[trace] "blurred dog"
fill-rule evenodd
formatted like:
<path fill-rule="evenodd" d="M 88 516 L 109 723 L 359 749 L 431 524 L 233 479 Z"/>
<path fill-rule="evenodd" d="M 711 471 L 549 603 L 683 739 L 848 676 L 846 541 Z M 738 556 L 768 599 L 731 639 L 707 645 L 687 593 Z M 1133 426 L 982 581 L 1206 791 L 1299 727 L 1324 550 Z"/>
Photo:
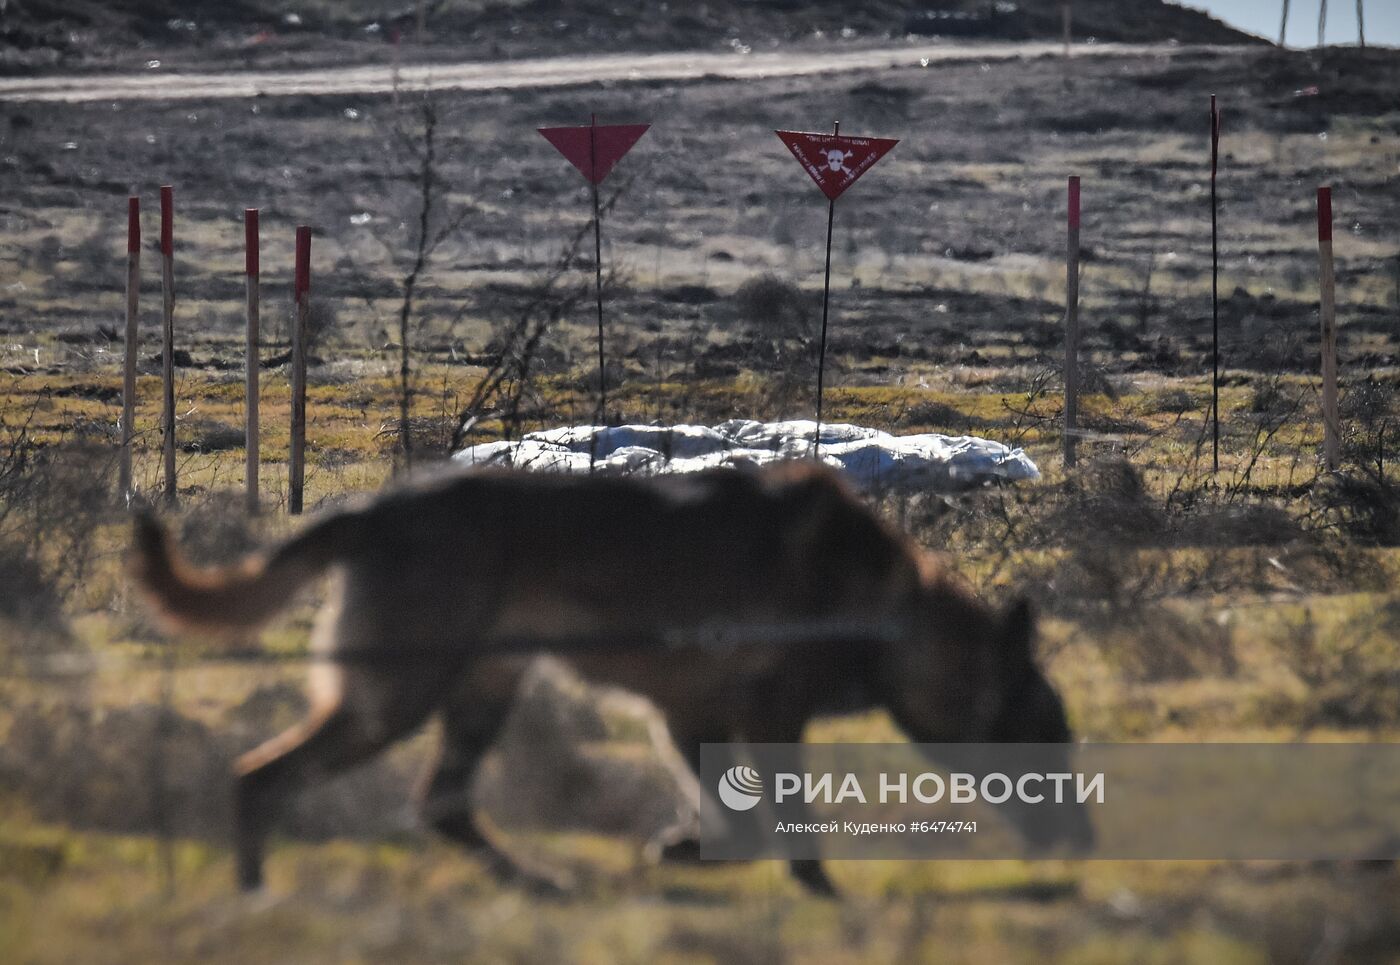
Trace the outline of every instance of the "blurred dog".
<path fill-rule="evenodd" d="M 981 604 L 860 501 L 833 472 L 813 464 L 786 463 L 750 473 L 732 470 L 651 478 L 558 476 L 498 471 L 444 473 L 323 517 L 278 547 L 233 567 L 202 571 L 185 564 L 154 517 L 138 517 L 134 574 L 170 625 L 212 631 L 249 630 L 287 606 L 299 588 L 329 570 L 336 584 L 313 635 L 312 712 L 305 721 L 242 757 L 237 766 L 236 839 L 239 881 L 246 890 L 261 886 L 264 841 L 281 803 L 297 788 L 362 762 L 441 712 L 446 730 L 440 760 L 425 789 L 425 815 L 436 828 L 463 842 L 492 850 L 462 799 L 462 789 L 505 718 L 528 652 L 566 656 L 586 677 L 646 694 L 665 712 L 676 744 L 693 764 L 704 741 L 799 741 L 806 720 L 829 709 L 881 705 L 917 741 L 1068 741 L 1061 702 L 1032 659 L 1033 619 L 1023 603 L 1000 615 Z M 810 889 L 832 890 L 818 861 L 801 861 L 793 871 Z M 1081 838 L 1088 828 L 1075 824 L 1062 834 Z"/>

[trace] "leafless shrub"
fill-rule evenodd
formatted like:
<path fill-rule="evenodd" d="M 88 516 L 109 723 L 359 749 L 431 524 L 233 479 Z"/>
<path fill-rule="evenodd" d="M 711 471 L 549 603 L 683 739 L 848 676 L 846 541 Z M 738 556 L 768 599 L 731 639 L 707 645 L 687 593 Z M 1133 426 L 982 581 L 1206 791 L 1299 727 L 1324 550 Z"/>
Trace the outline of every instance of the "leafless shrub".
<path fill-rule="evenodd" d="M 812 333 L 812 316 L 809 300 L 796 286 L 771 273 L 766 273 L 746 280 L 734 294 L 734 305 L 740 319 L 753 330 L 768 337 L 782 339 L 809 339 Z"/>
<path fill-rule="evenodd" d="M 1053 397 L 1056 391 L 1062 389 L 1063 385 L 1059 371 L 1049 367 L 1042 367 L 1033 373 L 1022 397 L 1014 402 L 1003 400 L 1003 405 L 1009 417 L 1008 445 L 1021 445 L 1032 430 L 1044 428 L 1052 425 L 1062 418 L 1063 410 L 1062 403 L 1058 404 Z"/>
<path fill-rule="evenodd" d="M 1111 544 L 1137 546 L 1156 541 L 1168 528 L 1163 510 L 1148 494 L 1140 472 L 1132 463 L 1122 457 L 1100 457 L 1087 462 L 1069 475 L 1060 502 L 1044 521 L 1050 539 L 1078 542 L 1086 540 L 1096 545 Z"/>
<path fill-rule="evenodd" d="M 1311 508 L 1307 518 L 1316 530 L 1345 537 L 1368 545 L 1391 546 L 1400 545 L 1400 490 L 1373 475 L 1362 472 L 1345 472 L 1325 475 L 1319 478 L 1310 493 Z"/>
<path fill-rule="evenodd" d="M 1248 410 L 1255 415 L 1275 415 L 1293 408 L 1297 401 L 1297 394 L 1290 391 L 1282 379 L 1275 377 L 1268 379 L 1254 382 L 1251 391 Z"/>
<path fill-rule="evenodd" d="M 585 224 L 577 231 L 552 265 L 538 276 L 522 296 L 514 314 L 493 333 L 489 365 L 467 401 L 457 411 L 450 446 L 453 451 L 461 448 L 469 434 L 478 424 L 491 419 L 500 419 L 506 424 L 508 434 L 518 434 L 522 416 L 534 393 L 534 377 L 547 334 L 588 294 L 588 283 L 567 280 L 591 227 Z M 609 213 L 628 188 L 630 182 L 623 182 L 600 207 L 602 214 Z M 605 278 L 605 291 L 614 284 L 616 273 L 609 273 Z M 606 413 L 595 413 L 601 419 Z"/>
<path fill-rule="evenodd" d="M 223 841 L 232 825 L 232 764 L 235 757 L 305 714 L 307 703 L 298 686 L 276 683 L 253 693 L 244 703 L 228 710 L 225 720 L 212 725 L 168 707 L 139 701 L 125 707 L 99 709 L 80 701 L 32 701 L 12 709 L 8 737 L 0 752 L 0 771 L 23 790 L 26 805 L 42 820 L 117 833 L 149 833 L 160 830 L 206 840 Z M 286 833 L 311 840 L 346 835 L 382 835 L 406 830 L 405 809 L 412 784 L 412 749 L 404 748 L 326 786 L 310 789 L 294 797 L 278 827 Z M 152 763 L 158 747 L 158 766 Z"/>
<path fill-rule="evenodd" d="M 412 417 L 409 422 L 409 430 L 413 436 L 409 449 L 420 457 L 429 460 L 441 460 L 452 454 L 452 438 L 456 423 L 455 418 L 448 416 Z M 399 437 L 404 428 L 401 423 L 385 424 L 376 435 L 385 450 L 390 453 L 401 451 L 403 447 Z"/>
<path fill-rule="evenodd" d="M 1302 707 L 1291 708 L 1302 727 L 1390 727 L 1400 720 L 1400 663 L 1395 658 L 1393 647 L 1387 644 L 1400 629 L 1400 601 L 1392 599 L 1380 610 L 1346 621 L 1332 633 L 1321 632 L 1310 611 L 1292 626 L 1287 646 L 1280 649 L 1290 669 L 1309 691 Z"/>
<path fill-rule="evenodd" d="M 769 411 L 782 412 L 806 403 L 814 383 L 817 363 L 817 346 L 814 336 L 813 310 L 809 298 L 793 285 L 770 272 L 746 280 L 737 290 L 733 300 L 737 316 L 745 327 L 742 356 L 734 360 L 764 374 L 762 404 Z"/>
<path fill-rule="evenodd" d="M 331 337 L 340 331 L 339 313 L 334 303 L 324 298 L 312 298 L 310 302 L 304 331 L 305 351 L 308 356 L 317 355 L 323 350 Z"/>
<path fill-rule="evenodd" d="M 896 421 L 901 427 L 928 426 L 951 430 L 961 427 L 968 427 L 972 421 L 970 417 L 962 413 L 954 407 L 934 400 L 922 400 L 914 403 L 900 413 Z"/>
<path fill-rule="evenodd" d="M 1155 605 L 1141 608 L 1111 610 L 1103 624 L 1088 623 L 1088 628 L 1095 633 L 1106 661 L 1126 680 L 1149 683 L 1209 676 L 1230 677 L 1238 672 L 1238 660 L 1227 628 L 1197 613 L 1168 605 Z"/>
<path fill-rule="evenodd" d="M 202 564 L 223 564 L 239 559 L 259 546 L 260 540 L 252 519 L 247 515 L 246 502 L 241 494 L 233 490 L 215 490 L 196 501 L 186 500 L 175 526 L 183 549 L 194 560 Z"/>
<path fill-rule="evenodd" d="M 66 626 L 63 616 L 63 599 L 50 574 L 29 546 L 9 540 L 0 543 L 0 617 L 9 629 L 3 635 L 12 654 L 23 657 L 37 655 L 66 640 Z"/>
<path fill-rule="evenodd" d="M 1184 389 L 1172 389 L 1158 396 L 1155 405 L 1155 411 L 1165 413 L 1179 414 L 1191 411 L 1199 410 L 1203 403 L 1203 400 Z"/>
<path fill-rule="evenodd" d="M 1348 385 L 1340 401 L 1339 414 L 1343 422 L 1342 454 L 1345 461 L 1359 468 L 1383 482 L 1386 474 L 1387 446 L 1394 450 L 1400 429 L 1400 418 L 1397 419 L 1396 384 L 1378 381 L 1373 374 Z"/>
<path fill-rule="evenodd" d="M 186 423 L 182 428 L 182 434 L 185 438 L 181 448 L 187 452 L 214 452 L 241 448 L 246 445 L 246 433 L 244 428 L 213 420 L 202 420 L 192 423 Z"/>

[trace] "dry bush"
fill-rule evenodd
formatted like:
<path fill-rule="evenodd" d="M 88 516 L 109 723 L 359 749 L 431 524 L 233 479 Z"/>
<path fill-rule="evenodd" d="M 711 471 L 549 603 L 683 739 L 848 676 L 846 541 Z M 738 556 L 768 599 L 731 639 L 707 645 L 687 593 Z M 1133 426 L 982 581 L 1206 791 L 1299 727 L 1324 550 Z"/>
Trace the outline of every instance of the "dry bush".
<path fill-rule="evenodd" d="M 245 494 L 236 490 L 220 490 L 208 493 L 198 501 L 186 500 L 175 526 L 182 551 L 197 563 L 208 565 L 228 563 L 240 559 L 259 547 L 260 541 L 255 519 L 248 517 Z"/>
<path fill-rule="evenodd" d="M 243 448 L 246 444 L 246 431 L 244 427 L 231 425 L 215 420 L 201 420 L 193 423 L 188 423 L 183 427 L 185 439 L 181 447 L 184 452 L 206 453 Z"/>
<path fill-rule="evenodd" d="M 24 657 L 37 655 L 68 641 L 61 593 L 44 566 L 35 556 L 31 548 L 20 543 L 7 541 L 0 544 L 0 619 L 6 626 L 0 634 L 5 639 L 5 646 L 12 654 Z"/>
<path fill-rule="evenodd" d="M 1340 537 L 1367 545 L 1380 546 L 1400 546 L 1400 489 L 1372 475 L 1361 472 L 1342 472 L 1320 477 L 1311 490 L 1309 520 L 1318 534 L 1325 539 Z"/>
<path fill-rule="evenodd" d="M 341 325 L 337 308 L 331 301 L 324 299 L 313 299 L 309 307 L 305 328 L 305 351 L 308 356 L 315 355 L 325 348 L 331 338 L 340 332 Z"/>
<path fill-rule="evenodd" d="M 739 319 L 757 333 L 780 339 L 807 339 L 812 335 L 812 316 L 808 298 L 794 285 L 771 273 L 766 273 L 746 280 L 735 292 L 734 303 Z"/>
<path fill-rule="evenodd" d="M 581 828 L 600 833 L 624 833 L 649 839 L 693 817 L 682 789 L 692 782 L 671 743 L 659 712 L 644 700 L 616 690 L 590 687 L 558 660 L 538 659 L 527 673 L 498 742 L 498 750 L 487 759 L 478 780 L 479 803 L 505 827 Z"/>
<path fill-rule="evenodd" d="M 1396 449 L 1396 435 L 1400 433 L 1400 419 L 1396 400 L 1397 386 L 1392 382 L 1380 382 L 1371 374 L 1364 379 L 1348 385 L 1339 403 L 1339 414 L 1343 422 L 1342 456 L 1344 460 L 1382 481 L 1386 478 L 1387 456 Z"/>
<path fill-rule="evenodd" d="M 0 616 L 11 624 L 0 637 L 0 658 L 6 654 L 32 656 L 69 644 L 64 613 L 70 597 L 85 586 L 97 559 L 97 537 L 102 524 L 116 519 L 117 511 L 110 496 L 115 465 L 112 448 L 79 440 L 44 446 L 36 442 L 29 431 L 38 403 L 20 423 L 0 425 Z"/>
<path fill-rule="evenodd" d="M 1308 689 L 1302 706 L 1277 707 L 1302 727 L 1372 728 L 1393 726 L 1400 722 L 1400 663 L 1392 642 L 1400 633 L 1400 599 L 1392 598 L 1382 607 L 1346 620 L 1332 632 L 1323 634 L 1310 611 L 1290 629 L 1286 645 L 1279 650 L 1290 669 Z"/>
<path fill-rule="evenodd" d="M 409 420 L 409 429 L 411 436 L 411 447 L 416 459 L 425 463 L 443 460 L 452 455 L 453 434 L 457 426 L 457 417 L 450 415 L 414 417 Z M 400 439 L 402 428 L 401 423 L 385 424 L 376 435 L 382 453 L 391 457 L 403 449 Z"/>
<path fill-rule="evenodd" d="M 150 833 L 160 829 L 163 807 L 166 828 L 174 834 L 216 841 L 227 840 L 231 826 L 234 759 L 304 715 L 308 706 L 298 686 L 282 683 L 255 692 L 214 726 L 151 703 L 135 703 L 129 707 L 98 709 L 80 702 L 35 701 L 14 708 L 8 738 L 0 752 L 0 775 L 17 788 L 38 819 L 79 828 L 121 833 Z M 386 756 L 331 783 L 317 786 L 295 796 L 278 825 L 278 830 L 302 838 L 321 839 L 344 835 L 380 836 L 405 830 L 411 822 L 405 815 L 417 762 L 410 751 Z"/>
<path fill-rule="evenodd" d="M 1132 463 L 1122 457 L 1106 456 L 1090 460 L 1068 474 L 1057 505 L 1044 519 L 1042 539 L 1076 543 L 1086 540 L 1099 545 L 1106 543 L 1128 546 L 1140 546 L 1157 541 L 1168 527 L 1162 508 L 1149 496 L 1140 472 Z"/>
<path fill-rule="evenodd" d="M 970 429 L 974 422 L 973 418 L 964 414 L 954 407 L 934 400 L 922 400 L 912 404 L 898 415 L 897 424 L 901 427 L 930 426 L 952 432 Z"/>
<path fill-rule="evenodd" d="M 739 349 L 747 366 L 765 374 L 763 406 L 767 411 L 784 412 L 808 403 L 817 368 L 817 345 L 811 299 L 795 286 L 769 272 L 745 281 L 735 293 L 733 301 L 737 315 L 746 328 L 745 338 Z"/>

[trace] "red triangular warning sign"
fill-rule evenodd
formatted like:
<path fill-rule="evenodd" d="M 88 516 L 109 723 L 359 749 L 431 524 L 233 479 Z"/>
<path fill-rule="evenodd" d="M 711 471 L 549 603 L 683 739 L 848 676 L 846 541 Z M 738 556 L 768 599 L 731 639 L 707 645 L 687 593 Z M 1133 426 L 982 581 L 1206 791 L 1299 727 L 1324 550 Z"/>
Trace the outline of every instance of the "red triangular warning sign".
<path fill-rule="evenodd" d="M 899 142 L 895 139 L 784 131 L 775 131 L 822 191 L 832 200 L 836 199 L 882 157 Z"/>
<path fill-rule="evenodd" d="M 600 184 L 618 162 L 649 128 L 649 124 L 633 125 L 595 125 L 575 127 L 542 128 L 538 131 L 593 184 Z"/>

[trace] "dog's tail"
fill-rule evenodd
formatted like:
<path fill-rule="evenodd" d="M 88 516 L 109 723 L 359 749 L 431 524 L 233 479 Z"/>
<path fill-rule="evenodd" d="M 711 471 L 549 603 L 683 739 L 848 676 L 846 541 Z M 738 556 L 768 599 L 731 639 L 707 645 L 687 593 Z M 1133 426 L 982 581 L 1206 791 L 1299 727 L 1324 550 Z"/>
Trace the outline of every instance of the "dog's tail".
<path fill-rule="evenodd" d="M 238 564 L 220 568 L 196 568 L 186 561 L 161 523 L 151 513 L 141 512 L 135 517 L 134 578 L 165 622 L 173 628 L 234 631 L 257 628 L 288 604 L 298 589 L 353 550 L 354 516 L 340 512 L 323 518 L 267 554 L 255 555 Z"/>

